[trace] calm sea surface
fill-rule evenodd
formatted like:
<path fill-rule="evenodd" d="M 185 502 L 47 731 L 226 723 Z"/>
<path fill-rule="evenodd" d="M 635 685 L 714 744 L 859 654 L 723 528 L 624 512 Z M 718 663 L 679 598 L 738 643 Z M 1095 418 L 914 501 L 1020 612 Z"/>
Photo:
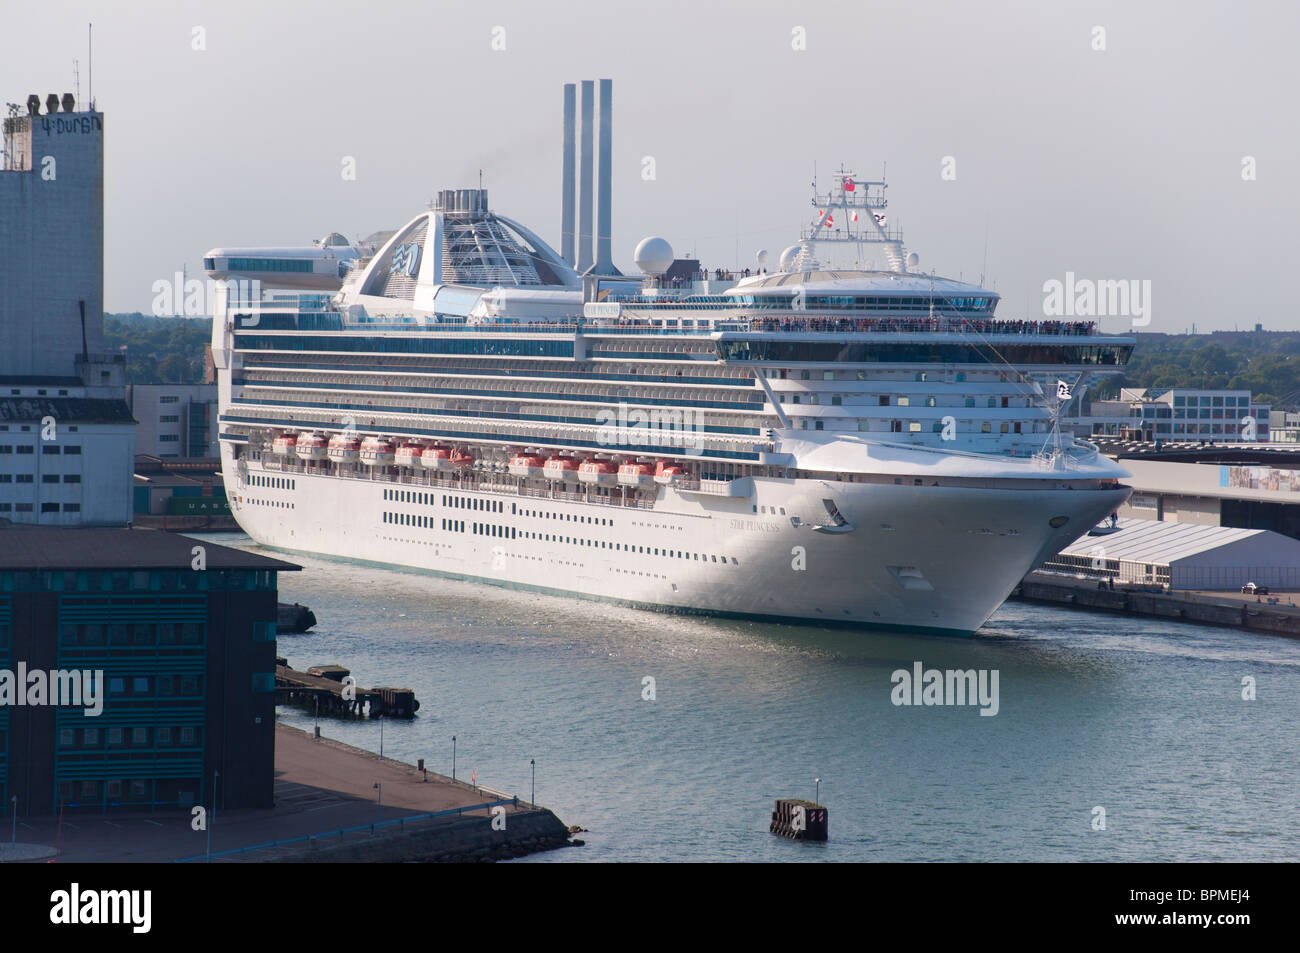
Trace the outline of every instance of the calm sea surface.
<path fill-rule="evenodd" d="M 731 860 L 735 861 L 1292 860 L 1299 858 L 1300 642 L 1221 629 L 1009 603 L 972 640 L 845 631 L 666 615 L 262 549 L 242 535 L 205 538 L 297 562 L 304 570 L 280 576 L 280 598 L 310 605 L 320 621 L 310 634 L 280 636 L 279 652 L 298 668 L 335 661 L 351 667 L 360 685 L 407 685 L 423 704 L 417 719 L 384 725 L 384 754 L 450 774 L 454 734 L 458 776 L 528 798 L 531 759 L 537 760 L 536 799 L 568 823 L 588 828 L 585 847 L 538 855 L 523 862 Z M 990 718 L 974 707 L 903 707 L 891 703 L 891 673 L 920 661 L 927 668 L 997 670 L 1000 711 Z M 829 843 L 794 844 L 766 832 L 774 798 L 813 797 L 816 777 L 831 819 Z M 323 734 L 378 751 L 379 723 L 322 720 Z M 312 714 L 281 707 L 281 720 L 311 730 Z M 1242 683 L 1254 678 L 1258 698 L 1242 700 Z M 653 677 L 656 700 L 643 700 L 643 678 Z M 1105 830 L 1093 830 L 1096 807 L 1105 809 Z"/>

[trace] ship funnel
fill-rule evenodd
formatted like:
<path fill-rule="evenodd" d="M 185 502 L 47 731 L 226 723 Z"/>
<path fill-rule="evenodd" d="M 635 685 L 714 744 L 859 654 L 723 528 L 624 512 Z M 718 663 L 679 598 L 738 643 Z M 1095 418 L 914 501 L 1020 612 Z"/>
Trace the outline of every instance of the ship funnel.
<path fill-rule="evenodd" d="M 46 99 L 46 108 L 47 114 L 52 115 L 56 114 L 59 110 L 59 96 L 55 93 L 49 93 Z"/>
<path fill-rule="evenodd" d="M 581 144 L 579 182 L 578 242 L 576 270 L 581 274 L 593 265 L 592 244 L 593 220 L 592 200 L 593 196 L 593 163 L 594 81 L 581 81 Z"/>
<path fill-rule="evenodd" d="M 561 258 L 572 267 L 575 263 L 574 226 L 576 127 L 576 86 L 572 82 L 564 85 L 563 102 L 564 128 L 562 186 L 562 241 Z"/>

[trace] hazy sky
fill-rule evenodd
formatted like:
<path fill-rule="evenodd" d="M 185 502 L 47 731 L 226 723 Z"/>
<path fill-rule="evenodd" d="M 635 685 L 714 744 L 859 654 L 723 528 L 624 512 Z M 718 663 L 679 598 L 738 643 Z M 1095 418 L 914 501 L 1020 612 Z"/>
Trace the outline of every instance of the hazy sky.
<path fill-rule="evenodd" d="M 1297 37 L 1300 15 L 1290 2 L 798 2 L 496 2 L 188 2 L 103 4 L 31 1 L 6 13 L 2 101 L 72 90 L 73 59 L 80 59 L 82 99 L 87 99 L 86 23 L 94 21 L 94 93 L 106 133 L 105 310 L 150 310 L 153 282 L 185 266 L 198 274 L 204 250 L 222 245 L 305 244 L 335 229 L 355 237 L 406 223 L 442 188 L 475 186 L 481 167 L 491 206 L 560 245 L 561 85 L 579 79 L 614 79 L 614 254 L 625 272 L 640 237 L 662 234 L 680 256 L 695 250 L 708 266 L 752 266 L 758 247 L 780 253 L 808 219 L 812 164 L 825 173 L 842 163 L 873 178 L 888 163 L 890 211 L 925 270 L 984 282 L 1002 295 L 1001 317 L 1042 316 L 1044 281 L 1065 276 L 1152 281 L 1151 331 L 1243 327 L 1300 329 L 1289 295 L 1293 225 L 1300 213 Z M 655 157 L 656 180 L 641 178 L 644 156 Z M 340 175 L 345 156 L 356 159 L 355 182 Z M 956 179 L 941 178 L 944 156 L 955 158 Z M 1257 180 L 1242 180 L 1246 156 L 1254 157 Z M 505 50 L 492 49 L 495 27 L 504 28 Z M 806 50 L 792 49 L 796 27 L 806 36 Z M 1094 50 L 1102 26 L 1106 50 Z"/>

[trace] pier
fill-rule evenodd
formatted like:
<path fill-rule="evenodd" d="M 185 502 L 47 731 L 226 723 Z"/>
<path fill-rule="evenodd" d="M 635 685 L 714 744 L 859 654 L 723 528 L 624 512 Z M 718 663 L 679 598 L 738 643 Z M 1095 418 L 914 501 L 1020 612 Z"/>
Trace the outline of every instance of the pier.
<path fill-rule="evenodd" d="M 276 658 L 276 704 L 293 704 L 328 715 L 348 717 L 367 717 L 413 718 L 420 707 L 412 689 L 391 687 L 363 688 L 345 681 L 351 673 L 347 668 L 337 665 L 313 666 L 305 672 L 292 669 L 284 658 Z"/>

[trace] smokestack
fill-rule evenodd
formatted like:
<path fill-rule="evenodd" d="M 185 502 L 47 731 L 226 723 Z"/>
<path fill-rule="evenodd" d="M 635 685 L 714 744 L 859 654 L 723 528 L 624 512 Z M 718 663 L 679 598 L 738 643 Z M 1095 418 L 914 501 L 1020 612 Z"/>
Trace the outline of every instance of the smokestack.
<path fill-rule="evenodd" d="M 561 256 L 571 266 L 575 265 L 574 228 L 576 125 L 576 87 L 574 83 L 564 84 L 563 100 L 564 126 L 562 187 L 562 245 Z"/>
<path fill-rule="evenodd" d="M 602 79 L 600 83 L 599 184 L 597 211 L 597 239 L 596 272 L 600 274 L 610 274 L 614 272 L 611 247 L 612 241 L 611 183 L 612 167 L 612 80 Z"/>
<path fill-rule="evenodd" d="M 581 274 L 593 265 L 592 246 L 593 215 L 592 210 L 593 186 L 593 155 L 594 81 L 581 81 L 581 117 L 582 121 L 580 167 L 578 241 L 576 270 Z"/>

